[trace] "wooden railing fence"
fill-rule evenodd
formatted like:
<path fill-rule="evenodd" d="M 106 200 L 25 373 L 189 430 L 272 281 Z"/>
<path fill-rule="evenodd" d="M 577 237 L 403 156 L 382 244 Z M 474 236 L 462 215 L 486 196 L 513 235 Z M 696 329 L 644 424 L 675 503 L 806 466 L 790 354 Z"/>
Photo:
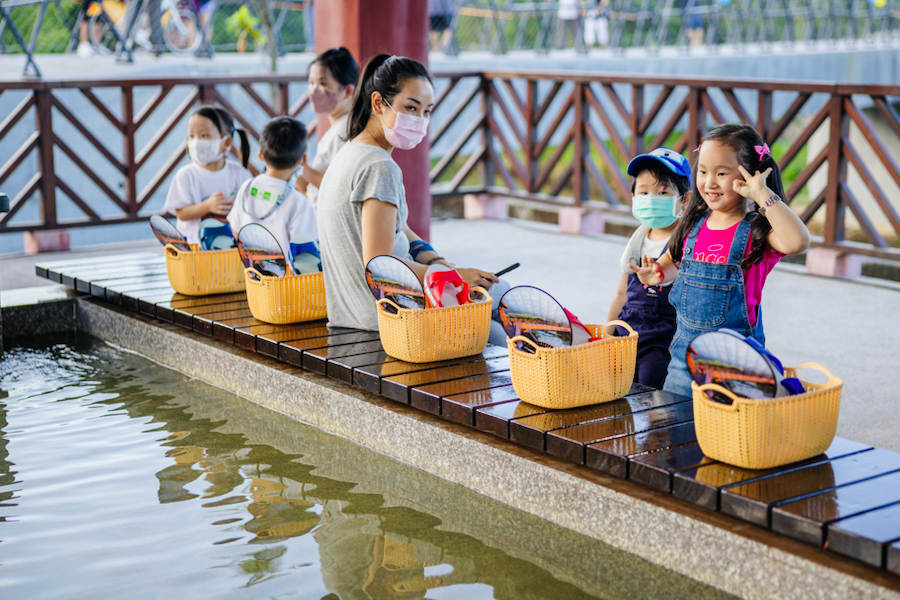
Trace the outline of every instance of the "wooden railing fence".
<path fill-rule="evenodd" d="M 774 150 L 795 208 L 817 235 L 818 246 L 900 261 L 900 156 L 900 117 L 894 107 L 900 87 L 561 73 L 487 71 L 436 74 L 436 101 L 430 135 L 433 160 L 430 174 L 434 196 L 492 193 L 549 206 L 574 206 L 615 213 L 628 213 L 631 193 L 624 167 L 630 157 L 664 144 L 690 156 L 706 131 L 717 123 L 741 121 L 754 127 Z M 12 210 L 0 219 L 0 233 L 64 227 L 80 227 L 145 220 L 161 206 L 165 183 L 184 158 L 184 119 L 198 103 L 216 102 L 231 112 L 254 139 L 267 118 L 287 113 L 312 123 L 302 74 L 273 76 L 178 79 L 0 83 L 0 105 L 8 94 L 17 100 L 0 127 L 0 189 L 12 197 Z M 77 216 L 61 217 L 57 201 L 60 191 L 77 209 Z M 18 213 L 37 201 L 39 219 L 27 220 Z M 36 169 L 24 176 L 30 155 L 36 155 Z M 74 185 L 68 180 L 75 176 L 91 185 Z M 13 173 L 22 185 L 10 190 Z M 80 112 L 71 107 L 76 100 L 87 109 Z M 57 168 L 59 160 L 66 161 L 68 171 Z M 121 145 L 107 141 L 119 136 Z"/>

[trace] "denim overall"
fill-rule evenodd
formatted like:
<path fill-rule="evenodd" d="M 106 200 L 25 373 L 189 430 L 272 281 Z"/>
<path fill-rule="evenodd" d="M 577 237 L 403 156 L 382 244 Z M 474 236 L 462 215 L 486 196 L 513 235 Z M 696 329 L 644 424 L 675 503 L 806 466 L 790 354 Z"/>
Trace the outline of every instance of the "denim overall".
<path fill-rule="evenodd" d="M 688 237 L 677 277 L 668 298 L 677 311 L 677 329 L 670 347 L 671 358 L 664 387 L 667 391 L 692 397 L 691 384 L 692 379 L 686 365 L 686 354 L 689 345 L 698 334 L 728 328 L 747 336 L 752 336 L 765 346 L 761 309 L 757 306 L 757 324 L 751 327 L 748 319 L 744 278 L 741 264 L 750 234 L 750 223 L 753 217 L 751 212 L 741 221 L 736 230 L 729 253 L 727 263 L 721 264 L 695 260 L 693 257 L 698 235 L 705 218 L 696 223 Z"/>
<path fill-rule="evenodd" d="M 669 347 L 676 329 L 676 311 L 669 301 L 669 294 L 672 286 L 643 286 L 636 274 L 632 273 L 627 278 L 627 300 L 618 318 L 628 324 L 639 333 L 636 366 L 634 381 L 657 388 L 661 388 L 666 378 L 666 371 L 670 360 Z M 627 331 L 621 327 L 617 327 L 617 335 L 627 335 Z"/>

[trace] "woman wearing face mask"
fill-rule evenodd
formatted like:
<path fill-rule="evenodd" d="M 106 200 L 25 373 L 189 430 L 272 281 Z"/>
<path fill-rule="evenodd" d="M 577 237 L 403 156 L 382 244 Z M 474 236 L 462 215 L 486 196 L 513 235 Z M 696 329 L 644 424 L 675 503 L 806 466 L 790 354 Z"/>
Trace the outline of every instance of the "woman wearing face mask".
<path fill-rule="evenodd" d="M 658 258 L 666 253 L 669 240 L 681 211 L 683 197 L 690 189 L 691 170 L 687 159 L 675 151 L 665 148 L 660 148 L 650 153 L 637 156 L 627 165 L 627 173 L 634 178 L 632 186 L 633 197 L 632 212 L 641 224 L 630 240 L 621 259 L 622 277 L 609 311 L 609 320 L 623 320 L 639 333 L 635 381 L 657 388 L 663 388 L 671 355 L 668 349 L 676 329 L 676 311 L 667 299 L 673 279 L 656 286 L 643 285 L 628 265 L 642 265 L 642 256 Z M 619 335 L 627 335 L 627 331 L 620 327 Z"/>
<path fill-rule="evenodd" d="M 339 149 L 347 142 L 347 122 L 359 73 L 359 67 L 350 52 L 344 47 L 328 50 L 317 57 L 310 65 L 308 93 L 313 110 L 317 115 L 326 115 L 330 123 L 329 129 L 319 137 L 316 147 L 316 154 L 303 169 L 302 175 L 298 178 L 296 186 L 309 200 L 315 207 L 322 177 Z"/>
<path fill-rule="evenodd" d="M 199 234 L 201 219 L 208 214 L 224 217 L 228 215 L 240 184 L 253 177 L 247 168 L 250 150 L 248 138 L 244 131 L 235 129 L 232 116 L 222 109 L 211 106 L 202 106 L 188 118 L 187 151 L 192 162 L 176 171 L 167 195 L 163 211 L 177 215 L 177 229 L 187 238 L 188 243 L 199 243 Z M 242 164 L 225 159 L 232 147 L 232 139 L 236 131 L 240 138 Z"/>
<path fill-rule="evenodd" d="M 423 242 L 406 224 L 408 212 L 401 170 L 390 156 L 394 149 L 412 149 L 425 138 L 434 98 L 431 76 L 423 65 L 412 59 L 381 54 L 374 57 L 365 66 L 353 100 L 348 127 L 349 142 L 339 150 L 322 180 L 318 204 L 319 234 L 330 326 L 378 330 L 376 307 L 365 278 L 365 264 L 377 255 L 393 255 L 405 261 L 421 280 L 430 265 L 437 263 L 453 266 Z M 489 287 L 499 280 L 492 274 L 478 269 L 458 268 L 460 274 L 470 286 Z M 415 260 L 410 252 L 411 241 L 414 246 Z"/>

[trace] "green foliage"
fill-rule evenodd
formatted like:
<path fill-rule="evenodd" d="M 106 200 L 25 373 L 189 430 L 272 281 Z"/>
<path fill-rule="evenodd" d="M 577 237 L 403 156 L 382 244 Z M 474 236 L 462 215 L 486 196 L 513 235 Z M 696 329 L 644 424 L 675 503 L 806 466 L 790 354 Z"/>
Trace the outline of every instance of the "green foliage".
<path fill-rule="evenodd" d="M 227 32 L 239 37 L 241 33 L 246 33 L 247 35 L 254 44 L 261 44 L 265 42 L 265 38 L 260 29 L 260 19 L 255 16 L 250 10 L 249 5 L 241 5 L 239 9 L 226 19 L 224 22 Z"/>

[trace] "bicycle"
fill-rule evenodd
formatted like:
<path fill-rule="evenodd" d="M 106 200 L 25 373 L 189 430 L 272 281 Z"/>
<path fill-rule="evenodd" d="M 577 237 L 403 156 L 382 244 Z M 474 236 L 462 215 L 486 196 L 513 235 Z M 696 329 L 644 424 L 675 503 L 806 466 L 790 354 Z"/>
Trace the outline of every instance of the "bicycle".
<path fill-rule="evenodd" d="M 145 0 L 137 0 L 126 5 L 118 0 L 103 0 L 99 2 L 93 2 L 88 9 L 89 23 L 89 38 L 92 46 L 100 54 L 110 55 L 116 52 L 121 45 L 129 49 L 136 43 L 149 51 L 158 51 L 150 41 L 149 22 L 134 28 L 132 34 L 133 40 L 126 39 L 130 10 L 138 10 L 138 19 L 143 19 L 146 8 Z M 198 7 L 193 0 L 161 0 L 161 24 L 165 46 L 174 54 L 182 56 L 194 54 L 202 43 L 201 27 Z"/>

